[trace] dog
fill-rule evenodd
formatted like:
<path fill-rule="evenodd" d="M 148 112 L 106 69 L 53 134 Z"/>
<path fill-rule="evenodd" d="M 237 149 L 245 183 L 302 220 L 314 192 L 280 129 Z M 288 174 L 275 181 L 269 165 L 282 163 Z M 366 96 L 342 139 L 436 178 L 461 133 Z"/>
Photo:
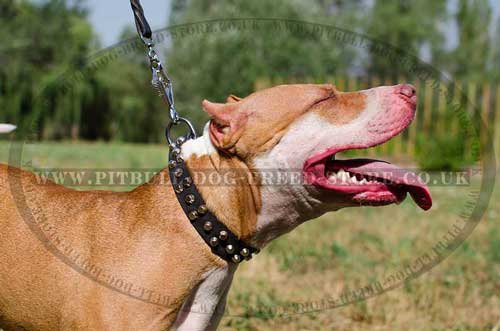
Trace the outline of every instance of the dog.
<path fill-rule="evenodd" d="M 161 170 L 151 181 L 129 192 L 77 191 L 52 183 L 39 185 L 34 174 L 2 164 L 0 168 L 0 329 L 14 330 L 215 330 L 222 316 L 229 288 L 237 266 L 216 256 L 195 230 L 177 200 L 171 184 L 159 178 L 168 178 L 168 169 Z M 341 151 L 369 148 L 383 143 L 402 132 L 414 119 L 417 103 L 416 89 L 410 84 L 378 87 L 357 92 L 340 92 L 331 84 L 295 84 L 277 86 L 256 92 L 244 98 L 229 96 L 225 104 L 203 101 L 202 107 L 210 117 L 202 136 L 184 143 L 180 152 L 189 170 L 204 169 L 217 174 L 228 168 L 250 174 L 237 179 L 233 185 L 204 185 L 193 178 L 210 211 L 240 239 L 257 248 L 262 248 L 272 240 L 327 212 L 355 206 L 381 206 L 402 202 L 409 193 L 418 206 L 427 211 L 432 205 L 429 189 L 414 176 L 386 162 L 366 159 L 338 160 L 334 156 Z M 63 242 L 68 256 L 76 252 L 88 264 L 105 269 L 115 279 L 127 279 L 129 293 L 142 289 L 143 295 L 134 297 L 104 285 L 70 266 L 49 247 Z M 276 185 L 263 183 L 269 171 L 280 174 L 298 173 L 299 182 Z M 168 293 L 168 304 L 159 305 L 136 298 L 152 297 L 155 293 Z M 58 235 L 45 242 L 37 237 L 35 230 L 40 227 Z"/>
<path fill-rule="evenodd" d="M 0 134 L 4 134 L 9 133 L 15 130 L 16 128 L 16 126 L 11 124 L 1 124 L 0 122 Z"/>

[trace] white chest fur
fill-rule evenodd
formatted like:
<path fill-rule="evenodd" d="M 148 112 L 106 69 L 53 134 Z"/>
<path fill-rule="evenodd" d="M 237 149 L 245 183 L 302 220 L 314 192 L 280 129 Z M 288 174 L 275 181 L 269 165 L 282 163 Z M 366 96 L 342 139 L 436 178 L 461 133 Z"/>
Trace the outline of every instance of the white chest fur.
<path fill-rule="evenodd" d="M 234 265 L 222 268 L 216 268 L 208 272 L 204 279 L 191 293 L 184 303 L 174 325 L 174 330 L 185 331 L 217 330 L 216 329 L 224 312 L 227 295 L 231 284 L 236 267 Z"/>

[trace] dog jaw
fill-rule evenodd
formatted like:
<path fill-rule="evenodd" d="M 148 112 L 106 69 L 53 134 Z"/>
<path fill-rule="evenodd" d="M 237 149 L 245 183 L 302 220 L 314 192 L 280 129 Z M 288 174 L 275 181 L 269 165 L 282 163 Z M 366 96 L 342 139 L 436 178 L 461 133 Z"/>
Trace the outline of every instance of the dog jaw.
<path fill-rule="evenodd" d="M 319 216 L 329 211 L 334 211 L 344 207 L 365 205 L 383 205 L 401 201 L 406 195 L 406 191 L 393 194 L 391 190 L 375 193 L 360 194 L 355 199 L 353 195 L 340 195 L 312 183 L 308 177 L 307 166 L 339 151 L 368 148 L 384 143 L 404 130 L 414 118 L 416 109 L 416 95 L 412 85 L 398 85 L 377 88 L 353 93 L 338 93 L 335 98 L 321 103 L 310 109 L 292 123 L 280 140 L 273 148 L 254 159 L 254 167 L 263 172 L 267 171 L 288 172 L 303 169 L 302 185 L 263 186 L 261 190 L 263 203 L 261 212 L 258 217 L 255 244 L 261 246 L 280 235 L 288 232 L 305 221 Z M 430 195 L 426 187 L 419 183 L 415 183 L 416 194 L 420 197 L 419 205 L 426 209 L 430 208 Z"/>
<path fill-rule="evenodd" d="M 227 104 L 215 104 L 204 100 L 203 107 L 213 120 L 205 128 L 203 144 L 199 140 L 195 143 L 187 142 L 182 154 L 188 163 L 195 164 L 194 160 L 204 156 L 206 165 L 210 163 L 218 172 L 221 160 L 230 165 L 227 160 L 238 160 L 240 167 L 258 173 L 257 186 L 253 185 L 247 196 L 252 196 L 255 216 L 250 217 L 250 224 L 247 219 L 244 234 L 254 246 L 261 247 L 274 238 L 291 230 L 305 221 L 344 207 L 364 205 L 384 205 L 402 201 L 409 192 L 423 209 L 430 208 L 430 193 L 421 183 L 411 183 L 393 176 L 394 186 L 380 184 L 363 187 L 325 185 L 324 178 L 326 173 L 327 157 L 344 150 L 366 148 L 383 143 L 398 134 L 408 126 L 415 116 L 416 104 L 416 95 L 412 85 L 402 85 L 382 87 L 356 92 L 339 93 L 333 85 L 284 85 L 257 92 L 245 98 L 229 97 Z M 238 216 L 224 217 L 228 210 L 243 209 L 241 202 L 232 208 L 209 192 L 202 192 L 209 204 L 214 200 L 213 207 L 217 215 L 238 234 L 238 223 L 231 219 Z M 262 183 L 267 174 L 300 175 L 300 181 L 281 185 Z M 396 185 L 407 185 L 406 189 L 395 189 Z M 240 194 L 233 190 L 229 197 Z M 359 160 L 352 160 L 354 165 L 360 164 Z M 366 171 L 366 167 L 360 167 L 358 171 Z M 380 162 L 371 163 L 380 166 Z"/>

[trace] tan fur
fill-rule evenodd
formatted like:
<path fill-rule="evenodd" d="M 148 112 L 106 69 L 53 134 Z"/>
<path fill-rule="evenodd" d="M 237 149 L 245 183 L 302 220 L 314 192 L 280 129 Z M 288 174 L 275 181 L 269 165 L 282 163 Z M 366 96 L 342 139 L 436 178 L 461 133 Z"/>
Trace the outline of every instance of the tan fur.
<path fill-rule="evenodd" d="M 39 186 L 33 174 L 1 165 L 0 170 L 1 194 L 3 198 L 0 208 L 0 289 L 1 326 L 8 331 L 8 325 L 34 330 L 164 330 L 172 324 L 181 305 L 191 290 L 200 282 L 204 273 L 217 265 L 224 265 L 224 261 L 213 255 L 186 218 L 177 201 L 170 184 L 160 185 L 159 176 L 169 176 L 164 171 L 152 180 L 156 185 L 144 185 L 129 193 L 117 193 L 97 191 L 79 192 L 55 184 Z M 143 302 L 102 286 L 63 263 L 46 248 L 29 228 L 29 221 L 21 216 L 18 208 L 25 199 L 39 223 L 52 224 L 60 237 L 75 250 L 86 256 L 92 264 L 105 268 L 114 276 L 131 282 L 138 286 L 169 296 L 170 300 L 168 307 Z"/>
<path fill-rule="evenodd" d="M 243 240 L 248 240 L 254 235 L 256 227 L 257 215 L 260 210 L 261 205 L 259 187 L 257 179 L 252 177 L 252 171 L 239 159 L 216 154 L 199 157 L 194 156 L 186 161 L 189 168 L 193 172 L 199 172 L 203 174 L 207 177 L 211 174 L 218 173 L 222 177 L 226 176 L 231 182 L 221 185 L 213 185 L 209 183 L 204 183 L 196 182 L 197 187 L 203 197 L 210 197 L 206 202 L 210 210 L 233 232 Z"/>
<path fill-rule="evenodd" d="M 318 104 L 312 111 L 316 113 L 329 122 L 336 125 L 342 125 L 350 122 L 359 116 L 366 106 L 366 95 L 359 92 L 354 92 L 346 93 L 336 92 L 334 97 Z"/>
<path fill-rule="evenodd" d="M 277 143 L 291 123 L 316 105 L 335 96 L 335 86 L 328 84 L 321 85 L 309 84 L 297 84 L 295 85 L 281 85 L 254 93 L 239 101 L 233 98 L 224 106 L 219 105 L 216 111 L 224 113 L 224 121 L 234 120 L 232 131 L 225 139 L 225 149 L 246 161 L 253 156 L 268 150 Z M 211 116 L 217 121 L 216 115 L 212 111 Z"/>
<path fill-rule="evenodd" d="M 126 193 L 95 191 L 80 192 L 53 184 L 39 185 L 34 174 L 0 165 L 0 328 L 7 330 L 166 330 L 172 326 L 182 304 L 211 269 L 226 266 L 226 262 L 214 255 L 192 226 L 182 210 L 168 180 L 168 173 L 164 170 L 148 183 Z M 209 208 L 235 233 L 248 242 L 256 232 L 257 215 L 262 207 L 259 180 L 253 177 L 253 158 L 275 146 L 293 122 L 308 111 L 318 112 L 329 121 L 341 124 L 356 118 L 365 102 L 363 96 L 350 93 L 343 94 L 336 91 L 333 85 L 287 85 L 257 92 L 243 99 L 230 95 L 227 105 L 215 106 L 230 120 L 234 120 L 234 131 L 227 130 L 228 147 L 214 154 L 199 156 L 194 154 L 186 161 L 189 169 L 222 172 L 228 168 L 240 175 L 235 185 L 221 186 L 204 185 L 195 181 Z M 77 253 L 90 264 L 105 269 L 108 274 L 131 283 L 134 287 L 147 289 L 169 297 L 168 305 L 160 305 L 128 296 L 106 287 L 64 262 L 64 256 L 54 254 L 58 242 Z M 39 234 L 40 228 L 48 229 L 57 234 L 47 240 Z"/>

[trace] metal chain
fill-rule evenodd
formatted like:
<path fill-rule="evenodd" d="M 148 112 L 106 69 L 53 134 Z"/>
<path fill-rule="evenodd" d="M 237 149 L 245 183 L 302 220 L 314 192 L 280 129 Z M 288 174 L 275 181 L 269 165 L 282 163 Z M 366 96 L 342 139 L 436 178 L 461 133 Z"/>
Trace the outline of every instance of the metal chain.
<path fill-rule="evenodd" d="M 179 116 L 176 110 L 175 105 L 172 81 L 165 72 L 164 68 L 154 48 L 154 44 L 152 40 L 152 33 L 139 0 L 131 0 L 132 9 L 134 13 L 137 30 L 140 37 L 148 50 L 148 56 L 152 73 L 152 84 L 162 98 L 167 104 L 169 108 L 169 113 L 170 123 L 167 125 L 165 134 L 170 147 L 172 149 L 180 147 L 186 140 L 197 138 L 196 132 L 191 122 L 188 120 Z M 182 123 L 188 127 L 189 131 L 186 135 L 180 137 L 174 141 L 172 138 L 170 133 L 173 126 L 181 124 Z"/>
<path fill-rule="evenodd" d="M 177 112 L 175 107 L 175 103 L 173 93 L 173 85 L 171 81 L 165 72 L 162 64 L 156 52 L 152 43 L 147 43 L 148 51 L 148 55 L 152 72 L 153 77 L 152 82 L 153 87 L 157 89 L 160 95 L 165 101 L 169 107 L 169 112 L 170 120 L 176 124 L 179 122 L 179 116 Z"/>

